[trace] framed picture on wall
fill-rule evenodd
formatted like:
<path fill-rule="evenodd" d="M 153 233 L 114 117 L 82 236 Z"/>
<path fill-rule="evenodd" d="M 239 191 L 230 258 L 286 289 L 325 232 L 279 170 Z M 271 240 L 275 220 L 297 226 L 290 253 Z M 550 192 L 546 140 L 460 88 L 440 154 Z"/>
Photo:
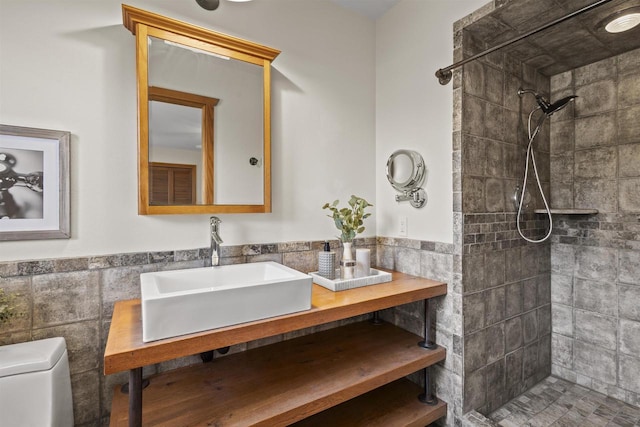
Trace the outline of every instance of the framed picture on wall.
<path fill-rule="evenodd" d="M 0 125 L 0 240 L 64 239 L 70 237 L 69 164 L 69 152 L 70 132 L 4 125 Z"/>

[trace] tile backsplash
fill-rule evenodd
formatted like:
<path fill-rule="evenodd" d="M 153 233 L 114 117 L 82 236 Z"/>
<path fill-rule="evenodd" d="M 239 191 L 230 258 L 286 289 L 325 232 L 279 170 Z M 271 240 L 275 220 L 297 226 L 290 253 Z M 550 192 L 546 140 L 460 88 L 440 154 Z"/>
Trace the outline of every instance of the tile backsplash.
<path fill-rule="evenodd" d="M 202 267 L 209 252 L 208 247 L 189 250 L 131 253 L 73 258 L 7 262 L 0 263 L 0 287 L 7 292 L 18 294 L 17 305 L 19 315 L 0 327 L 0 345 L 58 336 L 66 338 L 69 355 L 76 425 L 83 426 L 107 424 L 114 385 L 127 382 L 127 372 L 105 377 L 102 372 L 102 360 L 115 301 L 140 297 L 139 275 L 144 272 Z M 355 247 L 371 248 L 373 262 L 378 266 L 445 281 L 451 277 L 452 244 L 380 237 L 355 239 Z M 317 271 L 317 252 L 322 249 L 323 241 L 298 241 L 267 244 L 223 246 L 221 264 L 229 264 L 273 260 L 303 272 Z M 422 334 L 422 309 L 415 306 L 387 310 L 382 314 L 386 319 L 418 334 Z M 445 297 L 437 298 L 437 339 L 440 344 L 452 349 L 455 341 Z M 355 318 L 233 346 L 230 354 L 312 332 L 321 328 L 328 328 L 363 319 L 366 315 Z M 144 368 L 144 376 L 187 365 L 201 362 L 199 354 Z M 460 374 L 453 355 L 439 369 Z M 331 248 L 338 249 L 341 243 L 332 239 Z"/>

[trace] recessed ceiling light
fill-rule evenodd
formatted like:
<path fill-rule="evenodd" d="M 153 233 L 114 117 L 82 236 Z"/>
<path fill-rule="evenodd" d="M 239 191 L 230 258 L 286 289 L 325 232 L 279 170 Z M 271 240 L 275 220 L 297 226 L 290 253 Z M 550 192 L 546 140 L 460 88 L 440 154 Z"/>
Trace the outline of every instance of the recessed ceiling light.
<path fill-rule="evenodd" d="M 630 30 L 640 24 L 640 8 L 634 7 L 615 13 L 604 20 L 604 27 L 607 32 L 612 33 L 618 33 Z"/>

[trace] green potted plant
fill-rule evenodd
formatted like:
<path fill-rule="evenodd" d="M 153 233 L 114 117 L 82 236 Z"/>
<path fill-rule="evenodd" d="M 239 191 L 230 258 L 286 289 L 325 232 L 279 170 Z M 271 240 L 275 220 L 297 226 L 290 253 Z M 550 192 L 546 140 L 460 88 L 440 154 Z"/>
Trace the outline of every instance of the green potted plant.
<path fill-rule="evenodd" d="M 17 310 L 16 304 L 16 300 L 19 295 L 15 293 L 6 293 L 4 289 L 0 289 L 0 325 L 8 321 L 12 318 L 21 314 Z"/>
<path fill-rule="evenodd" d="M 343 260 L 349 260 L 353 259 L 351 248 L 352 243 L 357 234 L 364 232 L 365 228 L 363 224 L 365 219 L 369 217 L 372 213 L 365 213 L 365 208 L 374 206 L 362 198 L 352 195 L 348 203 L 349 207 L 338 208 L 339 199 L 331 203 L 326 203 L 322 209 L 328 209 L 333 213 L 329 217 L 333 218 L 336 228 L 342 233 L 339 237 L 344 246 Z"/>

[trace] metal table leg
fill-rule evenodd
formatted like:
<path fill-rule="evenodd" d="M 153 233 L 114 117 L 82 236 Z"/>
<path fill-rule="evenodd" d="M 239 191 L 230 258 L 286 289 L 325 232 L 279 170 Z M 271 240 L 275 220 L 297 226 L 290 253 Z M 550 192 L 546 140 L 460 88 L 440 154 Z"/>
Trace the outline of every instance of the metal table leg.
<path fill-rule="evenodd" d="M 431 309 L 431 303 L 429 298 L 424 301 L 424 340 L 418 343 L 419 346 L 426 349 L 435 349 L 437 346 L 432 338 L 431 329 L 432 324 Z M 439 401 L 432 392 L 430 373 L 430 367 L 423 369 L 424 381 L 424 393 L 420 394 L 418 398 L 422 402 L 429 405 L 436 405 Z"/>
<path fill-rule="evenodd" d="M 379 312 L 380 311 L 375 311 L 374 310 L 372 319 L 370 319 L 370 322 L 374 325 L 379 325 L 383 323 L 384 322 L 380 319 Z"/>
<path fill-rule="evenodd" d="M 431 328 L 432 324 L 431 311 L 431 304 L 430 299 L 426 299 L 424 303 L 424 340 L 418 343 L 419 346 L 428 349 L 433 349 L 437 347 L 437 346 L 431 337 Z"/>
<path fill-rule="evenodd" d="M 419 400 L 424 403 L 430 405 L 436 405 L 438 402 L 437 396 L 433 395 L 432 391 L 430 375 L 430 367 L 428 367 L 423 370 L 424 376 L 424 381 L 425 383 L 424 388 L 424 392 L 418 396 Z"/>
<path fill-rule="evenodd" d="M 129 427 L 141 427 L 142 425 L 142 367 L 136 368 L 129 371 Z"/>

